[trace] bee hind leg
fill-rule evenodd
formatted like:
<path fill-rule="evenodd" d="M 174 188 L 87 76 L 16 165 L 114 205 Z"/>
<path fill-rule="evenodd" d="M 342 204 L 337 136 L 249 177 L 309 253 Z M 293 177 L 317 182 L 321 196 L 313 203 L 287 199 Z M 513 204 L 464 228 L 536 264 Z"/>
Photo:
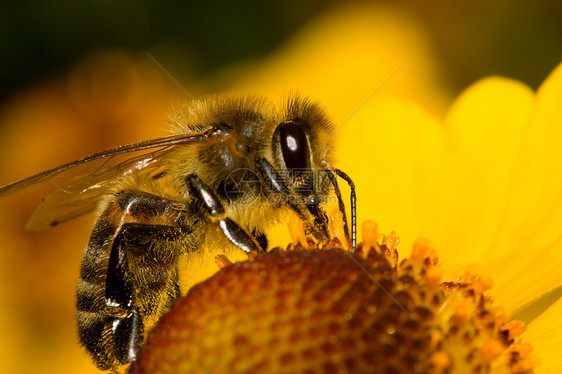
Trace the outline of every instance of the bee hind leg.
<path fill-rule="evenodd" d="M 135 223 L 125 223 L 115 238 L 110 254 L 105 289 L 105 303 L 113 319 L 111 323 L 111 331 L 114 355 L 119 363 L 124 364 L 134 361 L 139 350 L 144 340 L 145 326 L 145 316 L 157 313 L 159 308 L 169 306 L 172 300 L 178 296 L 176 253 L 164 243 L 175 240 L 183 234 L 182 228 L 165 225 L 159 225 Z M 139 302 L 138 299 L 148 300 L 152 302 Z"/>

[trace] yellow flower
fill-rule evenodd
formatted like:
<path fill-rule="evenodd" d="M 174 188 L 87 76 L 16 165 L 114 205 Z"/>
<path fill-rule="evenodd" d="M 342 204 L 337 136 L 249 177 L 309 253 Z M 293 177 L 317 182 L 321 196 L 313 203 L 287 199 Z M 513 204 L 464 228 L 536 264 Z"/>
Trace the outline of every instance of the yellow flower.
<path fill-rule="evenodd" d="M 562 328 L 562 301 L 556 291 L 546 307 L 532 302 L 540 295 L 561 287 L 560 208 L 555 205 L 562 196 L 561 153 L 556 149 L 562 139 L 557 105 L 562 99 L 562 64 L 543 84 L 536 95 L 522 84 L 501 78 L 489 78 L 475 84 L 458 97 L 442 124 L 405 99 L 381 100 L 362 115 L 370 125 L 360 137 L 356 131 L 343 138 L 343 149 L 355 149 L 352 159 L 344 152 L 342 162 L 358 168 L 373 163 L 372 174 L 359 169 L 353 175 L 365 198 L 359 203 L 360 211 L 385 217 L 388 213 L 407 241 L 421 233 L 431 237 L 442 260 L 441 267 L 424 240 L 414 242 L 412 254 L 399 261 L 393 237 L 386 238 L 385 245 L 372 244 L 375 236 L 367 231 L 357 253 L 365 262 L 331 251 L 301 251 L 274 254 L 226 268 L 179 300 L 154 331 L 133 372 L 168 372 L 200 370 L 255 372 L 370 372 L 374 371 L 440 373 L 558 373 L 562 365 L 559 356 Z M 363 252 L 367 242 L 377 248 L 368 257 Z M 528 327 L 513 317 L 525 319 Z"/>
<path fill-rule="evenodd" d="M 562 301 L 557 301 L 561 292 L 562 245 L 560 241 L 562 217 L 562 152 L 558 149 L 562 143 L 562 115 L 558 108 L 562 98 L 562 67 L 558 67 L 535 93 L 522 83 L 499 77 L 485 78 L 464 91 L 440 119 L 439 113 L 448 95 L 423 80 L 429 95 L 424 96 L 417 91 L 418 76 L 409 77 L 414 88 L 403 86 L 389 88 L 393 81 L 412 65 L 418 68 L 424 64 L 407 54 L 394 51 L 393 69 L 385 68 L 373 57 L 375 48 L 362 48 L 361 53 L 373 70 L 365 68 L 355 75 L 355 70 L 344 64 L 339 70 L 338 64 L 346 60 L 333 45 L 339 45 L 337 36 L 350 29 L 346 15 L 339 14 L 337 20 L 331 19 L 312 27 L 265 66 L 242 67 L 219 77 L 238 76 L 240 82 L 233 84 L 233 88 L 275 93 L 296 87 L 322 101 L 334 115 L 340 152 L 338 166 L 352 176 L 358 188 L 359 216 L 364 219 L 377 219 L 383 232 L 398 231 L 402 241 L 401 250 L 409 249 L 418 236 L 429 237 L 443 265 L 443 279 L 453 281 L 467 272 L 489 276 L 493 281 L 494 306 L 503 308 L 509 316 L 522 318 L 529 324 L 523 340 L 534 345 L 533 355 L 539 359 L 538 373 L 558 373 L 562 366 L 558 354 L 562 325 Z M 361 20 L 377 16 L 367 12 L 363 16 L 352 15 L 354 28 L 366 27 L 352 43 L 373 46 L 373 35 Z M 323 59 L 332 69 L 326 70 L 316 62 Z M 282 232 L 276 236 L 278 242 L 287 236 Z M 381 70 L 385 71 L 388 82 L 379 76 Z M 374 93 L 374 97 L 363 105 L 363 100 Z M 550 298 L 542 297 L 550 291 Z"/>

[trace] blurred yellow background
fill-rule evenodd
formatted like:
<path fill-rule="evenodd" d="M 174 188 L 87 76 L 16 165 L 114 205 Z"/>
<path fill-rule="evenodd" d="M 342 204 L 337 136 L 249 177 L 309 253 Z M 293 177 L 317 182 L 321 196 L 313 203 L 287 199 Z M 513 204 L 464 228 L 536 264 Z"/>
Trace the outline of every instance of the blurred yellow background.
<path fill-rule="evenodd" d="M 212 4 L 210 9 L 194 8 L 179 4 L 169 10 L 152 3 L 117 5 L 106 3 L 93 9 L 67 8 L 60 13 L 37 2 L 33 7 L 3 5 L 0 44 L 3 55 L 0 71 L 3 84 L 0 108 L 0 181 L 2 185 L 105 148 L 166 134 L 166 114 L 172 103 L 203 94 L 228 90 L 254 91 L 278 98 L 294 89 L 321 102 L 335 123 L 341 144 L 338 167 L 353 175 L 378 173 L 377 164 L 392 163 L 393 139 L 372 139 L 373 147 L 388 149 L 389 160 L 368 160 L 364 156 L 369 150 L 353 150 L 353 139 L 372 135 L 363 115 L 379 103 L 406 100 L 426 115 L 441 119 L 454 97 L 474 80 L 494 74 L 515 78 L 535 89 L 561 59 L 562 31 L 559 22 L 560 4 L 549 1 L 511 1 L 455 3 L 440 1 L 355 2 L 348 6 L 336 1 L 288 1 L 283 8 L 267 8 L 253 1 L 253 7 L 230 8 Z M 25 232 L 25 222 L 51 186 L 42 186 L 1 199 L 0 216 L 0 373 L 85 373 L 98 371 L 78 345 L 74 325 L 74 295 L 80 259 L 94 221 L 90 215 L 41 232 Z M 400 198 L 400 187 L 391 182 L 399 175 L 379 175 L 377 185 L 358 185 L 359 203 L 366 201 L 375 208 L 382 199 Z M 384 232 L 392 229 L 408 216 L 407 210 L 382 216 L 375 210 Z M 167 70 L 159 68 L 154 59 Z"/>

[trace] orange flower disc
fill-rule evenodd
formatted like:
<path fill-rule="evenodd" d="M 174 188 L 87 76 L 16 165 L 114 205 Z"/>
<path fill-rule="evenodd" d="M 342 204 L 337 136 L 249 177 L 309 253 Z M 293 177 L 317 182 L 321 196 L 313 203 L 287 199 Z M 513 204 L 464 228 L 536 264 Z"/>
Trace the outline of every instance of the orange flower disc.
<path fill-rule="evenodd" d="M 491 365 L 504 365 L 508 372 L 531 372 L 532 368 L 519 356 L 514 356 L 514 348 L 518 346 L 508 332 L 510 328 L 492 309 L 490 299 L 483 294 L 482 282 L 468 277 L 465 283 L 446 283 L 440 287 L 436 283 L 437 258 L 430 254 L 424 260 L 406 259 L 399 263 L 396 250 L 377 244 L 364 259 L 360 244 L 355 255 L 340 249 L 321 249 L 282 251 L 256 256 L 254 260 L 228 265 L 208 280 L 192 288 L 185 297 L 180 298 L 152 331 L 136 362 L 131 368 L 132 373 L 445 373 L 456 367 L 467 367 L 470 372 L 488 371 Z M 529 371 L 513 371 L 516 364 L 519 369 L 526 367 Z"/>

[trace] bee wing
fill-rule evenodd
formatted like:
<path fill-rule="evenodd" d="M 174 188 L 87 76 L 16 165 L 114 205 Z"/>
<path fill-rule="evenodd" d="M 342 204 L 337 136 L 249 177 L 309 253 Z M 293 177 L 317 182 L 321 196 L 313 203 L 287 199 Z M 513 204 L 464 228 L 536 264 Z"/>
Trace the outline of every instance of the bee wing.
<path fill-rule="evenodd" d="M 174 147 L 200 142 L 207 137 L 209 133 L 190 133 L 145 141 L 113 148 L 70 162 L 19 181 L 0 187 L 0 197 L 21 191 L 32 186 L 51 181 L 58 186 L 56 191 L 43 200 L 28 222 L 26 229 L 37 230 L 49 227 L 92 211 L 103 196 L 118 178 L 132 173 L 156 177 L 162 168 L 162 160 L 166 154 L 170 153 Z"/>
<path fill-rule="evenodd" d="M 78 165 L 53 178 L 53 183 L 60 187 L 47 196 L 36 209 L 26 224 L 27 230 L 38 230 L 57 225 L 65 221 L 75 218 L 92 211 L 96 208 L 98 203 L 119 178 L 126 175 L 134 174 L 149 177 L 156 175 L 161 168 L 164 155 L 172 151 L 172 148 L 163 148 L 152 152 L 133 157 L 128 153 L 122 153 L 105 160 L 99 159 Z"/>

